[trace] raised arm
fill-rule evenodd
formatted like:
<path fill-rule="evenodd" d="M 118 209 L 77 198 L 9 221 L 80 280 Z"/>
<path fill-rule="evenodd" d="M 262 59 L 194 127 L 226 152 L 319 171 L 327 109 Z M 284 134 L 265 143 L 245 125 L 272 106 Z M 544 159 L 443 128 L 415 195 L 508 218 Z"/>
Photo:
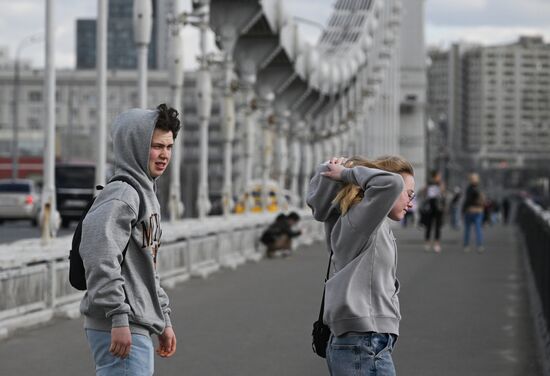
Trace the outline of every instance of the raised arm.
<path fill-rule="evenodd" d="M 351 168 L 346 168 L 341 165 L 329 163 L 327 167 L 328 171 L 322 172 L 324 177 L 329 178 L 335 181 L 340 181 L 358 186 L 364 193 L 361 201 L 351 207 L 343 217 L 345 220 L 339 236 L 354 236 L 354 238 L 363 240 L 368 239 L 376 228 L 389 213 L 399 195 L 402 191 L 404 184 L 402 177 L 398 174 L 393 173 L 373 168 L 358 166 Z"/>
<path fill-rule="evenodd" d="M 308 193 L 306 201 L 308 205 L 312 210 L 314 218 L 319 221 L 324 222 L 328 220 L 335 212 L 339 210 L 337 206 L 333 202 L 337 194 L 343 186 L 342 182 L 331 179 L 323 174 L 329 171 L 329 162 L 325 162 L 319 166 L 309 184 Z"/>
<path fill-rule="evenodd" d="M 360 187 L 364 193 L 362 200 L 358 203 L 351 207 L 347 214 L 348 223 L 352 229 L 360 231 L 364 238 L 369 237 L 379 224 L 383 221 L 390 211 L 403 189 L 404 183 L 403 178 L 398 174 L 373 168 L 357 166 L 356 167 L 344 169 L 341 174 L 341 178 L 343 182 L 354 184 Z"/>

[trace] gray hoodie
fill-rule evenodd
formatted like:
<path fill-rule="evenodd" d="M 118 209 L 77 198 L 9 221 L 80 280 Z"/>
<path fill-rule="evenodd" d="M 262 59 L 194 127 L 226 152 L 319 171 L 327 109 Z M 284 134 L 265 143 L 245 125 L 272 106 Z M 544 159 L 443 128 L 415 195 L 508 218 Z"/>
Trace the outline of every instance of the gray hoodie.
<path fill-rule="evenodd" d="M 136 190 L 126 182 L 116 181 L 108 184 L 99 194 L 83 223 L 80 251 L 84 264 L 88 289 L 81 302 L 80 309 L 85 318 L 85 328 L 108 331 L 115 327 L 129 326 L 132 333 L 147 334 L 161 334 L 166 326 L 171 326 L 169 302 L 166 294 L 160 285 L 156 267 L 156 258 L 162 235 L 159 203 L 155 193 L 156 181 L 150 176 L 148 166 L 151 141 L 158 112 L 153 110 L 132 109 L 119 115 L 114 123 L 112 134 L 115 163 L 115 175 L 123 175 L 132 180 L 141 191 L 143 199 L 144 214 L 142 218 L 138 218 L 140 197 Z M 123 263 L 123 249 L 129 244 Z"/>
<path fill-rule="evenodd" d="M 333 250 L 332 274 L 325 287 L 325 298 L 324 321 L 336 336 L 349 332 L 371 332 L 399 334 L 400 309 L 397 295 L 399 291 L 399 283 L 396 276 L 397 256 L 396 242 L 389 225 L 388 215 L 395 201 L 401 193 L 404 185 L 401 175 L 381 170 L 357 166 L 343 170 L 342 175 L 343 182 L 358 185 L 364 192 L 364 197 L 360 202 L 352 206 L 345 215 L 341 216 L 338 205 L 332 202 L 344 184 L 320 175 L 321 171 L 328 171 L 328 167 L 324 164 L 319 167 L 310 183 L 307 200 L 308 205 L 312 208 L 314 217 L 318 220 L 324 222 L 329 248 Z"/>

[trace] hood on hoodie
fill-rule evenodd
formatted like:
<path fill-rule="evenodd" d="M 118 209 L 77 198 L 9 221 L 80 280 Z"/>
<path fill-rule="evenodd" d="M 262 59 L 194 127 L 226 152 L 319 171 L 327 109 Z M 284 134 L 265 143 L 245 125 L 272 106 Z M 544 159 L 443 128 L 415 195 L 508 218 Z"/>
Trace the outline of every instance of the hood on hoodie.
<path fill-rule="evenodd" d="M 155 179 L 151 177 L 148 166 L 151 141 L 158 115 L 156 110 L 139 109 L 135 108 L 124 112 L 117 116 L 113 124 L 112 135 L 114 156 L 115 174 L 127 174 L 142 184 L 153 183 Z"/>

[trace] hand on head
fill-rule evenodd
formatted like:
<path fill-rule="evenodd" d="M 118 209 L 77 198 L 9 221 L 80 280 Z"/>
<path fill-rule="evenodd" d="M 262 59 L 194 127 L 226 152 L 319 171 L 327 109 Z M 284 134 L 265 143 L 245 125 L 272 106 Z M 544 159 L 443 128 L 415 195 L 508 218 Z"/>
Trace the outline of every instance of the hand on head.
<path fill-rule="evenodd" d="M 329 170 L 321 173 L 321 175 L 325 176 L 329 178 L 337 181 L 341 180 L 341 175 L 342 171 L 347 167 L 344 166 L 348 159 L 344 157 L 334 157 L 329 160 L 327 166 Z"/>

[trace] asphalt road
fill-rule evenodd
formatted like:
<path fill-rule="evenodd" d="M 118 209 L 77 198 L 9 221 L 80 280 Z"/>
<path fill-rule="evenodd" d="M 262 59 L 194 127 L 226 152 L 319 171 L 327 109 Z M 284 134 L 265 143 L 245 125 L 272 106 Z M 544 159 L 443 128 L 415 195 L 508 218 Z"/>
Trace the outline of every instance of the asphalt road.
<path fill-rule="evenodd" d="M 399 245 L 399 276 L 402 288 L 400 295 L 403 318 L 401 332 L 394 355 L 398 375 L 403 376 L 517 376 L 532 376 L 541 375 L 533 346 L 534 342 L 521 258 L 515 243 L 515 232 L 500 227 L 486 230 L 487 250 L 482 254 L 462 252 L 457 233 L 444 229 L 443 254 L 428 253 L 423 250 L 420 232 L 416 229 L 395 230 Z M 327 260 L 323 245 L 317 244 L 304 248 L 288 259 L 265 260 L 244 265 L 235 271 L 224 270 L 205 279 L 190 280 L 169 291 L 173 309 L 173 320 L 178 340 L 178 353 L 169 360 L 156 358 L 156 375 L 300 376 L 328 374 L 323 360 L 311 352 L 310 341 L 311 325 L 317 315 L 322 290 L 321 283 Z M 4 376 L 46 375 L 93 375 L 92 363 L 84 337 L 81 319 L 73 320 L 57 319 L 42 327 L 23 331 L 0 343 L 0 374 Z"/>
<path fill-rule="evenodd" d="M 11 243 L 15 241 L 25 239 L 40 238 L 41 234 L 40 227 L 31 225 L 30 221 L 7 221 L 1 224 L 0 225 L 0 244 Z M 76 226 L 77 222 L 71 222 L 71 226 L 68 229 L 60 228 L 57 236 L 62 236 L 72 234 Z"/>

